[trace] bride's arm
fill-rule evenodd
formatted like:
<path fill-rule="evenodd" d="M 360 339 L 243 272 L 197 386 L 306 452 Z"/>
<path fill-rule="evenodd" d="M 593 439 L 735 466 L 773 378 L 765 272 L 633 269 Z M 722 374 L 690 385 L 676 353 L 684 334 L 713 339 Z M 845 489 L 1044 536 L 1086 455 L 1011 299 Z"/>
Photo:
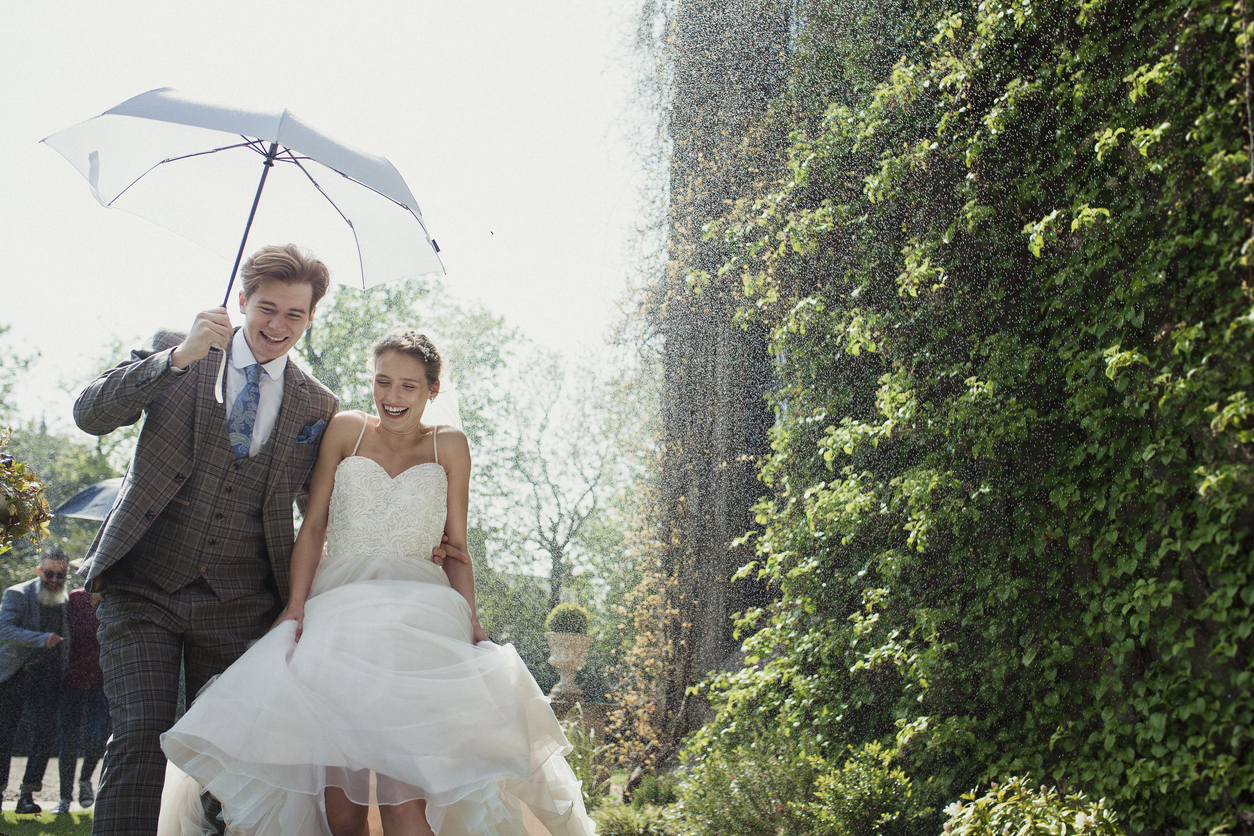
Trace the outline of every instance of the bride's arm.
<path fill-rule="evenodd" d="M 441 428 L 438 441 L 442 452 L 441 462 L 445 467 L 448 478 L 448 499 L 445 534 L 448 540 L 447 545 L 463 553 L 467 553 L 467 526 L 469 481 L 471 469 L 471 461 L 467 439 L 462 432 L 449 428 Z M 451 586 L 466 599 L 470 608 L 473 643 L 489 639 L 479 622 L 477 615 L 473 570 L 471 563 L 458 560 L 445 560 L 443 566 Z"/>
<path fill-rule="evenodd" d="M 291 555 L 288 604 L 278 621 L 296 620 L 296 640 L 300 638 L 303 628 L 304 607 L 322 554 L 326 536 L 330 500 L 337 466 L 350 452 L 360 432 L 364 416 L 360 411 L 335 414 L 326 430 L 311 478 L 309 497 L 305 515 Z"/>

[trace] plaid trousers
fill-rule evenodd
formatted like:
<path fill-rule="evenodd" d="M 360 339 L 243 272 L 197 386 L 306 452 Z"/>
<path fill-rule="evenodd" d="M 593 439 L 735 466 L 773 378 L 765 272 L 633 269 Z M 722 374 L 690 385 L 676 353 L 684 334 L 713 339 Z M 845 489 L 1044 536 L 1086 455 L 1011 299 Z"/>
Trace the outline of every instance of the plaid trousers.
<path fill-rule="evenodd" d="M 95 810 L 93 836 L 152 836 L 156 832 L 166 763 L 159 737 L 174 724 L 179 695 L 180 668 L 185 663 L 188 704 L 210 678 L 222 672 L 268 629 L 276 601 L 268 589 L 223 603 L 202 579 L 170 594 L 140 576 L 111 579 L 98 610 L 102 670 L 113 724 Z"/>

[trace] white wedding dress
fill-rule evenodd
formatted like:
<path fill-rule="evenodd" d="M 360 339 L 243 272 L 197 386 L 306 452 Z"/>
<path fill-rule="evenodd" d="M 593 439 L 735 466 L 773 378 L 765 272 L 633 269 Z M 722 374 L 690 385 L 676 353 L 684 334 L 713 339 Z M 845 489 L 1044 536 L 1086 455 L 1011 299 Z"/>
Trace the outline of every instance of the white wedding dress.
<path fill-rule="evenodd" d="M 221 801 L 228 833 L 249 836 L 328 834 L 322 791 L 337 785 L 356 803 L 371 804 L 371 772 L 375 772 L 378 804 L 427 799 L 427 818 L 438 836 L 591 836 L 595 830 L 582 804 L 580 785 L 562 756 L 571 750 L 545 698 L 512 646 L 473 645 L 468 604 L 429 557 L 444 533 L 448 477 L 439 462 L 416 465 L 393 479 L 372 459 L 355 455 L 339 463 L 329 510 L 327 547 L 306 606 L 302 638 L 295 643 L 295 621 L 282 622 L 202 692 L 185 716 L 161 739 L 171 766 L 163 799 L 161 834 L 187 834 L 202 826 L 198 794 L 202 786 Z"/>

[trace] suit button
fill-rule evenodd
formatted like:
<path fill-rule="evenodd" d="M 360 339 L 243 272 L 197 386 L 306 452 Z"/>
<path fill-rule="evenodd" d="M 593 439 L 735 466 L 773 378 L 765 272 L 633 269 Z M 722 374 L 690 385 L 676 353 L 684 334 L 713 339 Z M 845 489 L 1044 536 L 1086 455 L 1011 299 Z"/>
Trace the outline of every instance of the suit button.
<path fill-rule="evenodd" d="M 233 490 L 233 488 L 229 486 L 225 488 L 225 493 L 231 493 Z"/>
<path fill-rule="evenodd" d="M 202 574 L 206 572 L 207 571 L 207 567 L 205 566 L 201 566 L 200 565 L 199 570 Z"/>
<path fill-rule="evenodd" d="M 151 520 L 155 517 L 155 513 L 150 510 L 144 514 L 145 519 Z"/>
<path fill-rule="evenodd" d="M 184 480 L 184 478 L 185 478 L 183 474 L 179 473 L 174 477 L 174 481 L 180 482 Z"/>
<path fill-rule="evenodd" d="M 224 515 L 223 513 L 219 512 L 215 514 L 215 518 L 220 520 L 223 519 Z"/>
<path fill-rule="evenodd" d="M 208 545 L 211 546 L 216 546 L 216 543 L 217 544 L 215 539 L 212 539 L 208 540 Z"/>

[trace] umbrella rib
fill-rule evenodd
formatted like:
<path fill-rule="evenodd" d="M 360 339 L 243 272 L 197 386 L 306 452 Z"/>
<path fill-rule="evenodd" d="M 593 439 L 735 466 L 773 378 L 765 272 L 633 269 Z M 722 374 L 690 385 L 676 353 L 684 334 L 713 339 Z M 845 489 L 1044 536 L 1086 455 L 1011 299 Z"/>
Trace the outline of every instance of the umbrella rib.
<path fill-rule="evenodd" d="M 302 160 L 316 162 L 348 180 L 370 191 L 391 202 L 397 206 L 413 213 L 413 209 L 407 205 L 363 182 L 343 173 L 338 170 L 315 158 L 304 155 L 297 156 L 285 148 L 286 154 L 282 154 L 277 158 L 287 162 L 292 162 L 303 169 L 312 182 L 313 179 L 300 163 Z"/>
<path fill-rule="evenodd" d="M 364 265 L 360 244 L 355 227 L 352 222 L 324 190 L 318 182 L 302 164 L 289 151 L 287 157 L 309 180 L 314 187 L 330 204 L 346 223 L 352 232 L 359 262 L 359 270 L 362 282 L 362 290 L 366 288 Z"/>
<path fill-rule="evenodd" d="M 377 190 L 369 185 L 341 172 L 335 171 L 342 177 L 392 202 L 399 207 L 411 212 L 413 212 L 412 208 Z"/>
<path fill-rule="evenodd" d="M 147 175 L 163 164 L 215 153 L 221 151 L 244 147 L 253 147 L 253 141 L 244 142 L 212 149 L 164 159 L 152 165 L 133 180 L 107 203 L 110 207 L 132 187 Z"/>
<path fill-rule="evenodd" d="M 420 214 L 416 209 L 398 201 L 386 194 L 363 182 L 341 172 L 311 157 L 301 157 L 300 159 L 306 159 L 318 162 L 347 180 L 389 201 L 408 212 L 417 220 L 429 242 L 438 254 L 439 250 L 435 245 Z M 289 160 L 299 166 L 306 175 L 310 176 L 296 157 L 292 156 L 289 150 Z M 310 177 L 311 182 L 317 183 Z M 322 187 L 318 186 L 320 192 Z"/>
<path fill-rule="evenodd" d="M 203 151 L 195 152 L 176 157 L 167 158 L 157 163 L 156 165 L 188 159 L 194 157 L 216 153 L 221 151 L 244 147 L 255 148 L 254 141 L 248 141 L 246 142 L 229 145 Z"/>

